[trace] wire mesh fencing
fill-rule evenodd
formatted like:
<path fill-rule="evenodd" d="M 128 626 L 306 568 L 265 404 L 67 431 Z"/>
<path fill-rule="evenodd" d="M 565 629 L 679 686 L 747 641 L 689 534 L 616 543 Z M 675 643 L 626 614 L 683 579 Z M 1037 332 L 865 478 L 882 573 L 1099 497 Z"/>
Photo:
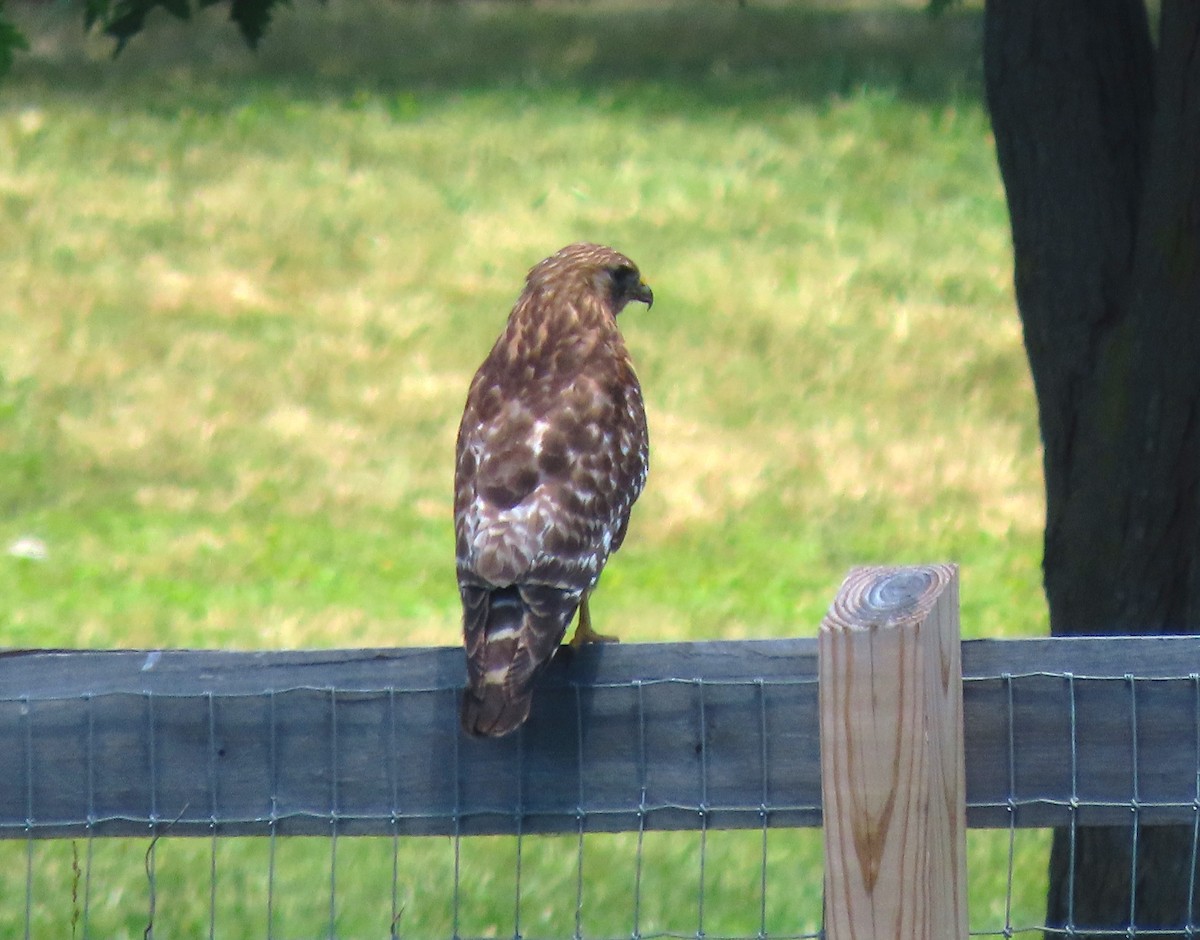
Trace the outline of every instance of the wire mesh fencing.
<path fill-rule="evenodd" d="M 774 750 L 794 734 L 778 724 L 815 701 L 815 676 L 785 674 L 790 662 L 769 644 L 753 652 L 777 664 L 747 677 L 744 660 L 721 665 L 711 649 L 659 647 L 660 658 L 620 653 L 597 675 L 595 655 L 579 655 L 540 688 L 534 717 L 522 732 L 502 741 L 471 741 L 457 730 L 457 700 L 463 677 L 460 650 L 309 654 L 133 653 L 39 654 L 0 660 L 0 738 L 20 769 L 0 791 L 0 834 L 8 838 L 7 898 L 24 897 L 23 911 L 4 905 L 14 933 L 85 936 L 227 936 L 816 937 L 820 928 L 820 834 L 778 824 L 819 819 L 818 804 L 796 800 L 802 754 L 815 751 L 815 728 L 800 752 Z M 810 883 L 798 891 L 779 865 L 807 857 Z"/>
<path fill-rule="evenodd" d="M 990 904 L 991 923 L 972 932 L 985 936 L 1106 937 L 1200 937 L 1197 909 L 1197 848 L 1200 843 L 1200 642 L 1190 637 L 1095 637 L 963 645 L 971 662 L 963 690 L 972 715 L 967 725 L 968 812 L 972 825 L 996 826 L 1007 816 L 1007 845 L 1002 906 Z M 1001 745 L 1006 755 L 1003 764 L 987 772 L 971 751 Z M 1021 915 L 1014 900 L 1024 894 L 1037 904 Z"/>
<path fill-rule="evenodd" d="M 583 651 L 553 668 L 536 694 L 533 717 L 521 733 L 499 741 L 467 740 L 456 727 L 462 651 L 448 649 L 303 653 L 140 652 L 28 653 L 0 657 L 0 746 L 9 759 L 0 794 L 0 937 L 212 937 L 817 938 L 822 930 L 822 862 L 815 640 L 609 647 Z M 1195 883 L 1200 790 L 1200 640 L 1143 639 L 974 641 L 963 644 L 971 931 L 973 936 L 1190 937 L 1200 935 L 1189 893 L 1176 923 L 1145 922 L 1142 899 L 1154 873 L 1139 869 L 1139 848 L 1151 831 L 1183 832 L 1183 878 Z M 1049 827 L 1065 832 L 1068 867 L 1083 870 L 1091 832 L 1105 831 L 1128 850 L 1111 858 L 1126 895 L 1122 922 L 1100 928 L 1076 917 L 1077 872 L 1068 871 L 1063 923 L 1046 928 Z"/>
<path fill-rule="evenodd" d="M 147 839 L 60 840 L 2 846 L 5 900 L 0 935 L 8 937 L 480 937 L 817 937 L 820 923 L 820 840 L 817 832 L 795 830 L 770 839 L 766 898 L 760 894 L 759 842 L 746 832 L 711 835 L 702 875 L 696 833 L 646 833 L 639 853 L 636 834 L 587 835 L 582 842 L 564 836 L 430 838 L 343 837 L 337 841 L 313 837 L 233 838 L 215 841 L 161 837 L 150 851 Z M 792 886 L 792 862 L 811 871 L 812 885 Z"/>

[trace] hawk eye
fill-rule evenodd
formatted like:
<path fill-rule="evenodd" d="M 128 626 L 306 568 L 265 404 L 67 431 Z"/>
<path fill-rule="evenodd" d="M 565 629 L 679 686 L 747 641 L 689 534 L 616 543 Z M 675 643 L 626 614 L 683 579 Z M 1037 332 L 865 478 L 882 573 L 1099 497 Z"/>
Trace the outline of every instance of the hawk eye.
<path fill-rule="evenodd" d="M 637 286 L 640 280 L 636 271 L 632 268 L 622 264 L 613 270 L 613 278 L 615 290 L 618 295 L 627 294 L 631 293 Z"/>

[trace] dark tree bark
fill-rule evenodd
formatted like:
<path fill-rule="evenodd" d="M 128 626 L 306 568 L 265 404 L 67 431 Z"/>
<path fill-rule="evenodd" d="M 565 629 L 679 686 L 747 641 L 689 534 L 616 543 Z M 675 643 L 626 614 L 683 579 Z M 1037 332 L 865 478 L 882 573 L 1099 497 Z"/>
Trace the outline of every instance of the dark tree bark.
<path fill-rule="evenodd" d="M 985 19 L 985 78 L 999 161 L 1012 219 L 1016 294 L 1037 395 L 1043 441 L 1047 507 L 1043 577 L 1055 635 L 1200 632 L 1200 237 L 1200 4 L 1194 0 L 1162 0 L 1158 49 L 1154 48 L 1143 0 L 987 0 Z M 1046 926 L 1107 929 L 1129 927 L 1164 929 L 1196 924 L 1197 914 L 1187 909 L 1193 871 L 1191 828 L 1141 828 L 1135 849 L 1130 829 L 1064 829 L 1054 833 Z"/>

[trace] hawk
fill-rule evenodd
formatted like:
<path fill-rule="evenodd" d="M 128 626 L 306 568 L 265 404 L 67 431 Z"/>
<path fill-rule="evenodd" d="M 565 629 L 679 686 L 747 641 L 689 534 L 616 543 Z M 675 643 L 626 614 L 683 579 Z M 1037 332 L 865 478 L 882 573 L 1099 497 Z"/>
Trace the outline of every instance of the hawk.
<path fill-rule="evenodd" d="M 587 603 L 608 558 L 624 541 L 632 505 L 644 487 L 648 470 L 648 434 L 641 390 L 615 318 L 631 300 L 651 305 L 654 296 L 631 259 L 608 247 L 573 243 L 534 266 L 500 336 L 471 382 L 457 439 L 455 509 L 457 577 L 461 596 L 468 679 L 460 713 L 464 730 L 476 736 L 501 736 L 518 728 L 529 716 L 534 678 L 552 658 L 577 610 L 580 615 L 572 645 L 609 639 L 592 632 Z"/>

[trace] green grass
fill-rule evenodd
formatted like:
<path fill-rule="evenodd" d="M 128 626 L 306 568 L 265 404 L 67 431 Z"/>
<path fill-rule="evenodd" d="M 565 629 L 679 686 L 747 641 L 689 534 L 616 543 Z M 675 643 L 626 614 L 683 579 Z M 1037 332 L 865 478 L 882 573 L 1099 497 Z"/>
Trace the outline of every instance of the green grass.
<path fill-rule="evenodd" d="M 74 13 L 47 4 L 12 8 L 33 43 L 0 91 L 0 547 L 28 534 L 47 543 L 46 562 L 0 557 L 0 642 L 13 646 L 327 647 L 456 643 L 458 614 L 449 521 L 453 439 L 468 379 L 496 336 L 528 266 L 573 239 L 608 241 L 633 256 L 656 291 L 655 308 L 622 319 L 645 391 L 653 444 L 651 482 L 593 606 L 600 626 L 631 641 L 811 635 L 848 566 L 951 559 L 963 565 L 963 626 L 968 636 L 1032 635 L 1047 626 L 1039 572 L 1042 500 L 1035 408 L 1012 297 L 1007 218 L 980 91 L 978 11 L 967 8 L 933 22 L 915 9 L 700 3 L 662 6 L 606 0 L 584 5 L 300 5 L 281 17 L 256 57 L 212 14 L 184 27 L 163 19 L 112 62 L 104 40 L 81 37 Z M 759 835 L 713 834 L 707 852 L 706 931 L 758 931 Z M 642 930 L 696 931 L 696 855 L 696 835 L 647 836 Z M 140 936 L 145 927 L 144 842 L 95 843 L 90 916 L 94 937 Z M 390 916 L 392 844 L 340 840 L 337 927 L 342 937 L 382 936 Z M 328 844 L 299 841 L 278 848 L 274 936 L 313 936 L 328 928 Z M 158 936 L 198 936 L 208 921 L 208 844 L 165 840 L 157 848 Z M 530 936 L 574 930 L 574 842 L 525 840 L 522 928 Z M 767 908 L 773 930 L 812 929 L 819 918 L 819 850 L 810 833 L 773 833 Z M 464 933 L 513 932 L 513 844 L 500 839 L 464 847 Z M 449 842 L 403 842 L 398 889 L 408 936 L 448 935 Z M 237 841 L 218 848 L 218 935 L 265 936 L 265 843 Z M 631 931 L 630 837 L 589 837 L 583 925 L 588 936 Z M 68 936 L 73 905 L 70 844 L 35 847 L 34 935 Z M 1003 926 L 1008 834 L 971 833 L 972 926 Z M 1038 921 L 1044 889 L 1045 837 L 1022 832 L 1015 851 L 1014 925 Z M 0 937 L 22 936 L 25 846 L 0 846 Z"/>

